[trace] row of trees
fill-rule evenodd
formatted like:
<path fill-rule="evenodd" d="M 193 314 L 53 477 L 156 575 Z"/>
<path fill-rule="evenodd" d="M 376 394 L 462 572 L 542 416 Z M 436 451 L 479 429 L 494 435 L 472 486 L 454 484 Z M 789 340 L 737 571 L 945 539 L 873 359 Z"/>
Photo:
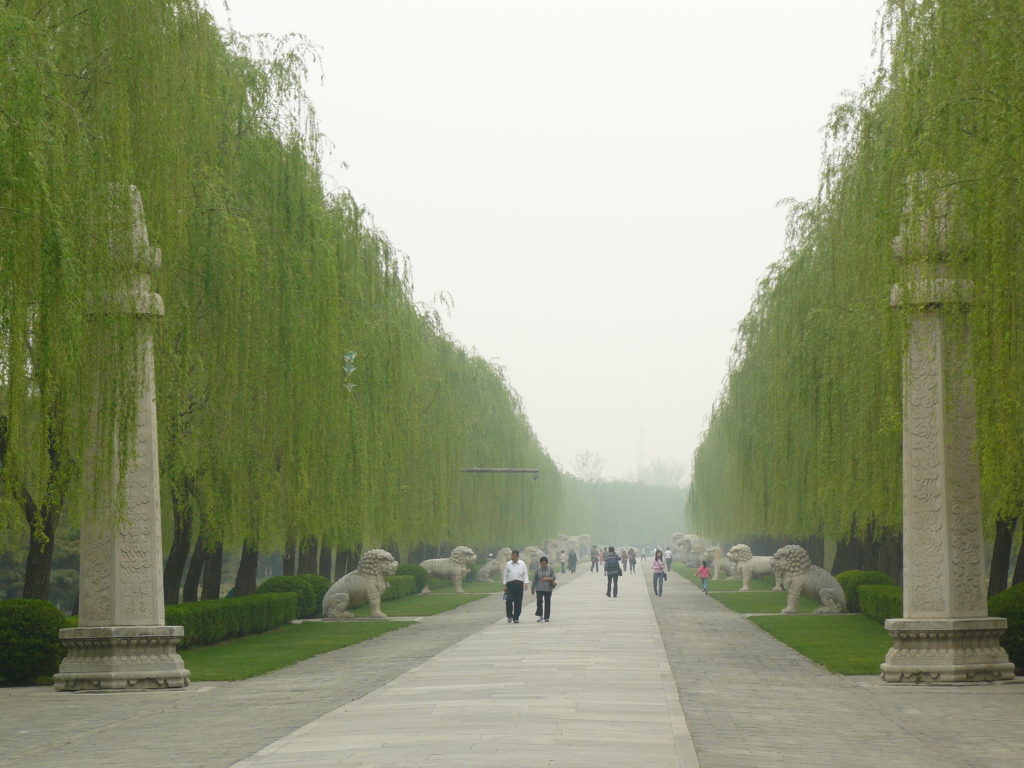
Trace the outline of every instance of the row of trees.
<path fill-rule="evenodd" d="M 114 431 L 134 425 L 133 330 L 122 318 L 98 313 L 99 299 L 122 291 L 127 270 L 110 238 L 131 216 L 125 184 L 139 187 L 151 240 L 164 254 L 153 279 L 167 315 L 155 324 L 158 406 L 169 601 L 175 601 L 188 557 L 219 575 L 223 546 L 242 550 L 238 591 L 254 589 L 258 551 L 354 551 L 383 543 L 402 550 L 452 540 L 542 539 L 560 529 L 561 474 L 538 442 L 502 370 L 467 351 L 445 334 L 435 311 L 414 304 L 406 265 L 348 192 L 326 192 L 320 171 L 321 137 L 302 86 L 310 53 L 301 39 L 242 38 L 220 31 L 200 3 L 190 0 L 15 0 L 0 5 L 0 402 L 0 539 L 8 548 L 29 542 L 25 596 L 46 596 L 55 526 L 90 506 L 81 475 L 83 449 L 98 429 L 105 447 L 99 463 L 113 461 Z M 470 466 L 524 466 L 539 469 L 539 479 L 462 474 Z M 115 384 L 110 402 L 96 403 L 91 383 L 99 374 Z"/>
<path fill-rule="evenodd" d="M 867 553 L 899 537 L 901 525 L 901 361 L 907 335 L 907 312 L 889 308 L 890 286 L 921 274 L 922 265 L 974 283 L 974 301 L 966 313 L 972 332 L 972 372 L 977 388 L 979 447 L 985 515 L 997 544 L 992 586 L 1005 588 L 1013 532 L 1024 510 L 1024 358 L 1024 271 L 1020 267 L 1024 237 L 1022 171 L 1024 164 L 1024 60 L 1019 54 L 1024 22 L 1019 0 L 888 0 L 879 13 L 879 65 L 873 81 L 831 113 L 819 193 L 812 201 L 792 205 L 785 257 L 768 271 L 740 328 L 727 381 L 696 455 L 688 511 L 697 529 L 720 537 L 832 538 L 843 547 Z"/>

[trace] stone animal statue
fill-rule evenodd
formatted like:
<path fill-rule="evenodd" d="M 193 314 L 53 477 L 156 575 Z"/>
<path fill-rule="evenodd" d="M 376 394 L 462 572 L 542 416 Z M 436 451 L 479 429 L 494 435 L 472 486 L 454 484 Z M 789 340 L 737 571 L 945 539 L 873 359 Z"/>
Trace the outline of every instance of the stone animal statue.
<path fill-rule="evenodd" d="M 812 564 L 809 556 L 805 549 L 799 545 L 791 544 L 777 550 L 774 557 L 776 571 L 787 593 L 787 606 L 780 612 L 784 614 L 796 613 L 798 601 L 801 595 L 817 600 L 821 605 L 814 613 L 838 613 L 846 611 L 846 603 L 845 592 L 835 577 L 821 567 Z"/>
<path fill-rule="evenodd" d="M 398 564 L 390 553 L 381 549 L 371 549 L 361 555 L 356 570 L 348 573 L 334 583 L 324 596 L 322 603 L 323 617 L 333 619 L 354 617 L 349 609 L 358 607 L 366 603 L 370 608 L 370 616 L 374 618 L 388 618 L 379 608 L 383 592 L 387 589 L 386 577 L 395 574 Z"/>
<path fill-rule="evenodd" d="M 502 573 L 506 563 L 511 559 L 511 548 L 505 547 L 497 552 L 495 556 L 479 569 L 476 573 L 475 580 L 482 582 L 490 582 L 502 579 Z"/>
<path fill-rule="evenodd" d="M 547 556 L 545 551 L 539 547 L 531 546 L 526 546 L 521 551 L 520 556 L 522 561 L 526 563 L 531 574 L 539 565 L 539 561 L 542 556 Z"/>
<path fill-rule="evenodd" d="M 720 574 L 724 573 L 728 577 L 732 577 L 736 571 L 735 563 L 731 560 L 725 557 L 720 547 L 716 545 L 705 548 L 703 555 L 702 560 L 707 561 L 713 570 L 713 574 L 712 579 L 716 580 L 720 578 Z"/>
<path fill-rule="evenodd" d="M 672 559 L 681 564 L 685 564 L 689 567 L 696 567 L 700 564 L 701 555 L 708 544 L 701 537 L 695 534 L 678 534 L 672 534 L 670 548 L 672 555 Z"/>
<path fill-rule="evenodd" d="M 742 588 L 738 591 L 750 591 L 750 579 L 757 577 L 765 578 L 769 576 L 773 577 L 774 583 L 771 591 L 781 591 L 782 587 L 774 568 L 774 558 L 770 556 L 754 556 L 750 547 L 745 544 L 737 544 L 730 548 L 726 556 L 735 563 L 736 570 L 742 581 Z"/>
<path fill-rule="evenodd" d="M 461 583 L 470 570 L 469 566 L 476 561 L 476 556 L 471 548 L 463 546 L 458 546 L 453 549 L 449 558 L 430 559 L 421 562 L 420 566 L 424 568 L 431 577 L 452 580 L 455 593 L 464 593 Z M 427 594 L 431 592 L 429 582 L 424 587 L 420 594 Z"/>

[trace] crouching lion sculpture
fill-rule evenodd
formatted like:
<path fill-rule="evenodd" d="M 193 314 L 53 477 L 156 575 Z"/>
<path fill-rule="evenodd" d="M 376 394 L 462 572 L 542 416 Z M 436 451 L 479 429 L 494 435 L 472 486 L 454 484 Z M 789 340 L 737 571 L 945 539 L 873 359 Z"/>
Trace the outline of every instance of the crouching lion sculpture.
<path fill-rule="evenodd" d="M 713 570 L 712 580 L 718 580 L 722 572 L 728 577 L 733 577 L 736 571 L 736 564 L 731 560 L 726 558 L 720 547 L 716 545 L 712 545 L 707 547 L 704 551 L 703 560 L 708 562 Z"/>
<path fill-rule="evenodd" d="M 374 618 L 388 618 L 380 609 L 381 596 L 388 586 L 386 577 L 395 574 L 398 564 L 390 553 L 381 549 L 372 549 L 363 553 L 355 571 L 346 574 L 341 578 L 325 593 L 322 604 L 324 618 L 352 618 L 353 614 L 348 610 L 368 603 L 370 608 L 370 616 Z"/>
<path fill-rule="evenodd" d="M 782 591 L 778 576 L 775 573 L 774 558 L 767 556 L 754 556 L 750 547 L 745 544 L 736 544 L 725 555 L 736 564 L 736 570 L 742 580 L 742 588 L 738 591 L 750 591 L 750 578 L 766 578 L 770 576 L 775 580 L 771 591 Z"/>
<path fill-rule="evenodd" d="M 836 613 L 845 612 L 846 608 L 845 592 L 837 580 L 827 571 L 811 563 L 810 557 L 803 547 L 791 544 L 778 549 L 774 556 L 777 573 L 787 593 L 787 606 L 780 612 L 784 614 L 797 613 L 797 604 L 801 595 L 817 600 L 821 605 L 814 613 Z"/>
<path fill-rule="evenodd" d="M 511 548 L 505 547 L 497 552 L 494 558 L 490 560 L 478 570 L 475 576 L 475 581 L 486 582 L 490 582 L 502 577 L 503 570 L 506 564 L 511 559 Z"/>
<path fill-rule="evenodd" d="M 449 558 L 430 559 L 421 562 L 420 566 L 424 568 L 431 577 L 452 580 L 455 593 L 464 593 L 462 586 L 463 579 L 470 571 L 469 565 L 475 562 L 477 556 L 470 547 L 458 546 L 453 549 Z M 429 583 L 422 589 L 421 594 L 427 594 L 431 592 Z"/>

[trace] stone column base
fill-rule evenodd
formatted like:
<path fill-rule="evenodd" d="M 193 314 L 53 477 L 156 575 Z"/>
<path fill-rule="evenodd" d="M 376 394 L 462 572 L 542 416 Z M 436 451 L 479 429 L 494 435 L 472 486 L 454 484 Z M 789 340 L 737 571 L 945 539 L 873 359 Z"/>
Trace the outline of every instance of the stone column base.
<path fill-rule="evenodd" d="M 881 667 L 881 678 L 888 682 L 921 683 L 984 682 L 1010 680 L 1014 678 L 1014 666 L 997 640 L 1006 628 L 1008 622 L 1004 618 L 986 617 L 962 619 L 889 619 L 885 621 L 885 627 L 895 641 Z"/>
<path fill-rule="evenodd" d="M 183 626 L 115 626 L 111 627 L 81 627 L 60 629 L 60 638 L 69 651 L 60 665 L 59 671 L 54 677 L 54 687 L 60 691 L 79 691 L 159 688 L 183 688 L 189 685 L 189 672 L 175 649 L 183 636 Z"/>

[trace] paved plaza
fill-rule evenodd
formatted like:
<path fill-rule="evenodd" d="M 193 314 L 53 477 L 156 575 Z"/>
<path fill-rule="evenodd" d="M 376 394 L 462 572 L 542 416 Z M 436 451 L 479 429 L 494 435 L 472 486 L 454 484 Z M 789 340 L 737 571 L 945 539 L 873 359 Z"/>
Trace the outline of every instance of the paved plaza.
<path fill-rule="evenodd" d="M 647 576 L 624 574 L 618 600 L 604 597 L 604 577 L 582 571 L 555 590 L 551 623 L 536 623 L 528 606 L 519 625 L 506 624 L 501 601 L 494 595 L 401 630 L 250 680 L 231 683 L 196 683 L 186 690 L 109 693 L 59 693 L 47 688 L 0 688 L 0 765 L 33 768 L 124 766 L 238 768 L 321 766 L 412 768 L 506 765 L 518 768 L 617 765 L 674 768 L 733 766 L 847 768 L 881 764 L 887 768 L 1003 768 L 1024 763 L 1024 682 L 967 686 L 896 686 L 871 678 L 835 676 L 803 658 L 677 576 L 668 579 L 663 599 L 652 596 Z"/>

